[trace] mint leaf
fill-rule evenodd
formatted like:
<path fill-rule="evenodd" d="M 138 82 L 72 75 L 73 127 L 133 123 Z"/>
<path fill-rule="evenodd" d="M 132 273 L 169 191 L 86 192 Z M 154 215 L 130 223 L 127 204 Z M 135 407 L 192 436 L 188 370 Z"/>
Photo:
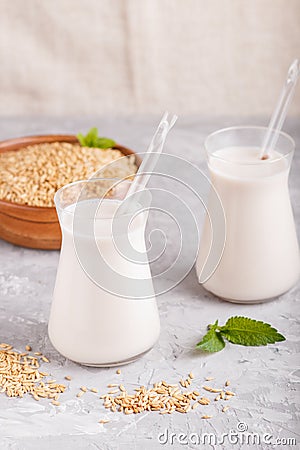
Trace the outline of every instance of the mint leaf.
<path fill-rule="evenodd" d="M 214 324 L 208 325 L 208 331 L 196 346 L 196 347 L 209 352 L 217 352 L 221 350 L 225 347 L 225 343 L 224 338 L 232 343 L 247 346 L 263 346 L 277 342 L 284 341 L 285 337 L 269 324 L 249 318 L 240 316 L 236 316 L 228 319 L 224 326 L 219 326 L 218 319 Z"/>
<path fill-rule="evenodd" d="M 96 142 L 97 142 L 97 147 L 102 148 L 100 149 L 105 149 L 114 147 L 116 144 L 117 143 L 113 140 L 108 138 L 100 137 L 102 138 L 98 138 Z"/>
<path fill-rule="evenodd" d="M 219 330 L 224 337 L 229 341 L 236 344 L 247 346 L 263 346 L 285 340 L 285 337 L 269 324 L 246 317 L 236 316 L 228 319 L 225 325 L 219 328 Z"/>
<path fill-rule="evenodd" d="M 201 349 L 207 352 L 216 352 L 220 351 L 225 347 L 225 343 L 221 335 L 217 330 L 216 332 L 218 325 L 218 321 L 216 321 L 215 324 L 209 326 L 209 330 L 202 339 L 196 346 L 196 347 Z"/>
<path fill-rule="evenodd" d="M 78 133 L 77 136 L 76 136 L 82 146 L 86 145 L 85 144 L 85 137 L 81 134 L 83 133 Z"/>
<path fill-rule="evenodd" d="M 97 141 L 98 137 L 98 131 L 96 127 L 94 127 L 90 129 L 85 138 L 86 144 L 86 145 L 90 147 L 94 147 Z"/>
<path fill-rule="evenodd" d="M 89 131 L 85 136 L 81 133 L 77 133 L 77 137 L 81 145 L 84 146 L 88 147 L 105 149 L 112 148 L 117 144 L 114 140 L 107 138 L 98 136 L 98 130 L 95 126 L 89 130 Z"/>

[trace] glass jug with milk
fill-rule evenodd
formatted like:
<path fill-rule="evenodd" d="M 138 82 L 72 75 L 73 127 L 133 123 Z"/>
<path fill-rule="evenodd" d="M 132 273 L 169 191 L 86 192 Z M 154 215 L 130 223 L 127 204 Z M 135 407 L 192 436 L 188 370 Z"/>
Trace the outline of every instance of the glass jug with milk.
<path fill-rule="evenodd" d="M 168 133 L 177 120 L 177 116 L 165 112 L 149 145 L 148 150 L 133 180 L 93 179 L 73 183 L 62 188 L 55 194 L 55 202 L 62 231 L 62 246 L 48 329 L 50 339 L 55 348 L 66 357 L 82 364 L 97 366 L 110 366 L 123 364 L 133 361 L 151 349 L 158 338 L 160 329 L 159 317 L 144 238 L 147 215 L 152 197 L 146 187 L 161 152 Z"/>
<path fill-rule="evenodd" d="M 149 194 L 140 197 L 140 204 L 131 204 L 132 208 L 130 212 L 118 214 L 118 209 L 130 186 L 131 181 L 110 179 L 92 179 L 73 183 L 62 188 L 55 194 L 55 202 L 62 232 L 62 246 L 51 310 L 48 329 L 51 342 L 60 353 L 73 361 L 92 366 L 112 366 L 133 361 L 152 348 L 159 335 L 160 325 L 158 312 L 145 245 L 144 236 L 147 214 L 143 210 L 143 199 L 147 198 L 149 204 Z M 126 244 L 132 249 L 131 253 L 126 255 Z"/>
<path fill-rule="evenodd" d="M 224 209 L 226 221 L 226 240 L 223 254 L 212 276 L 204 283 L 204 287 L 216 295 L 231 302 L 254 303 L 270 299 L 284 293 L 297 282 L 300 272 L 299 249 L 288 187 L 288 178 L 294 150 L 294 140 L 286 134 L 280 131 L 276 146 L 265 159 L 260 158 L 261 144 L 266 133 L 266 127 L 237 127 L 224 129 L 211 134 L 206 140 L 205 145 L 212 184 L 219 196 Z M 213 230 L 210 229 L 209 219 L 207 216 L 202 235 L 200 249 L 196 265 L 197 275 L 200 277 L 209 249 Z"/>

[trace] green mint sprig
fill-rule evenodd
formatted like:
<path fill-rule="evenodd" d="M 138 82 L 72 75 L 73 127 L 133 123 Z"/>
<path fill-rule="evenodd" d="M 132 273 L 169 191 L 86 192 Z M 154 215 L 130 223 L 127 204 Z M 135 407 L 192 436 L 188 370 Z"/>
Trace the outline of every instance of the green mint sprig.
<path fill-rule="evenodd" d="M 196 346 L 196 347 L 208 352 L 217 352 L 222 350 L 225 346 L 224 338 L 231 343 L 246 346 L 263 346 L 277 342 L 284 341 L 285 337 L 269 324 L 249 318 L 240 316 L 236 316 L 228 319 L 224 326 L 220 326 L 217 319 L 215 323 L 208 326 L 208 331 Z"/>
<path fill-rule="evenodd" d="M 81 133 L 77 133 L 77 137 L 81 145 L 87 147 L 92 147 L 97 148 L 106 149 L 114 147 L 117 143 L 113 140 L 108 138 L 98 136 L 98 130 L 95 126 L 89 130 L 89 131 L 85 136 Z"/>

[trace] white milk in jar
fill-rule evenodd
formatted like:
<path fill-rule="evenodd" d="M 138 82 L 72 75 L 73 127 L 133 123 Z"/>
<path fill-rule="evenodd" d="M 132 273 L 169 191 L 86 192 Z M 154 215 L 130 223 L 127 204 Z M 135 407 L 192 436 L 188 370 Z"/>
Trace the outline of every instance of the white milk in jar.
<path fill-rule="evenodd" d="M 299 251 L 288 187 L 288 180 L 291 158 L 290 153 L 284 154 L 277 150 L 273 151 L 267 160 L 260 160 L 260 147 L 250 146 L 230 146 L 218 149 L 216 145 L 208 156 L 208 163 L 212 184 L 219 195 L 223 206 L 226 220 L 226 239 L 224 251 L 218 266 L 212 276 L 204 283 L 204 287 L 219 297 L 235 302 L 257 302 L 272 298 L 285 292 L 297 282 L 300 272 Z M 199 254 L 196 267 L 199 276 L 209 249 L 211 237 L 211 232 L 208 220 L 206 220 L 202 235 Z M 284 133 L 279 143 L 283 143 Z"/>
<path fill-rule="evenodd" d="M 152 284 L 149 263 L 140 264 L 129 260 L 119 252 L 115 245 L 111 228 L 113 215 L 119 205 L 119 201 L 107 199 L 102 200 L 100 209 L 95 213 L 95 199 L 82 200 L 78 205 L 70 204 L 59 212 L 63 240 L 48 329 L 51 342 L 58 351 L 69 359 L 88 365 L 103 366 L 116 365 L 134 360 L 152 348 L 158 338 L 160 328 L 158 311 Z M 111 269 L 121 275 L 124 285 L 116 286 L 116 293 L 106 291 L 97 285 L 86 269 L 85 262 L 78 253 L 80 246 L 85 249 L 88 257 L 93 258 L 95 241 L 102 257 Z M 134 248 L 146 256 L 144 237 L 146 218 L 144 214 L 139 214 L 132 220 L 127 235 Z M 147 283 L 148 298 L 128 298 L 127 294 L 132 292 L 131 284 L 134 279 L 140 279 L 143 283 Z M 104 286 L 114 287 L 114 279 L 104 281 Z M 95 238 L 89 234 L 89 227 L 93 221 Z M 95 257 L 95 270 L 97 275 L 97 261 Z M 77 209 L 76 229 L 74 218 Z M 101 280 L 101 274 L 96 278 Z M 124 291 L 124 297 L 119 295 Z M 89 255 L 89 247 L 92 251 Z"/>

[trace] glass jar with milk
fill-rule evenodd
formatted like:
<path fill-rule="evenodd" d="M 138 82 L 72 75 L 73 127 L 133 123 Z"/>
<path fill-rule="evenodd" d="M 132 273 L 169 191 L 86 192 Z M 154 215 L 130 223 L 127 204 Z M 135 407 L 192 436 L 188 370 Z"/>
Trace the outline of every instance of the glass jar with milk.
<path fill-rule="evenodd" d="M 130 181 L 120 181 L 113 179 L 93 179 L 86 181 L 81 181 L 65 186 L 56 193 L 55 202 L 62 232 L 62 245 L 48 328 L 50 340 L 55 348 L 66 357 L 82 364 L 97 366 L 111 366 L 129 362 L 134 360 L 152 348 L 159 335 L 160 325 L 158 312 L 145 245 L 144 236 L 147 214 L 144 210 L 149 204 L 149 194 L 140 197 L 140 204 L 132 205 L 131 212 L 118 213 L 120 205 L 130 185 Z"/>
<path fill-rule="evenodd" d="M 288 187 L 288 177 L 294 150 L 294 140 L 282 131 L 275 147 L 265 160 L 260 158 L 261 146 L 267 129 L 263 127 L 237 127 L 224 129 L 211 134 L 206 140 L 205 144 L 212 185 L 220 197 L 224 210 L 226 221 L 226 240 L 223 254 L 212 276 L 204 283 L 204 287 L 216 295 L 231 302 L 254 303 L 270 299 L 284 293 L 296 283 L 300 273 L 299 249 Z M 209 251 L 212 234 L 208 216 L 204 225 L 196 268 L 199 279 Z"/>

